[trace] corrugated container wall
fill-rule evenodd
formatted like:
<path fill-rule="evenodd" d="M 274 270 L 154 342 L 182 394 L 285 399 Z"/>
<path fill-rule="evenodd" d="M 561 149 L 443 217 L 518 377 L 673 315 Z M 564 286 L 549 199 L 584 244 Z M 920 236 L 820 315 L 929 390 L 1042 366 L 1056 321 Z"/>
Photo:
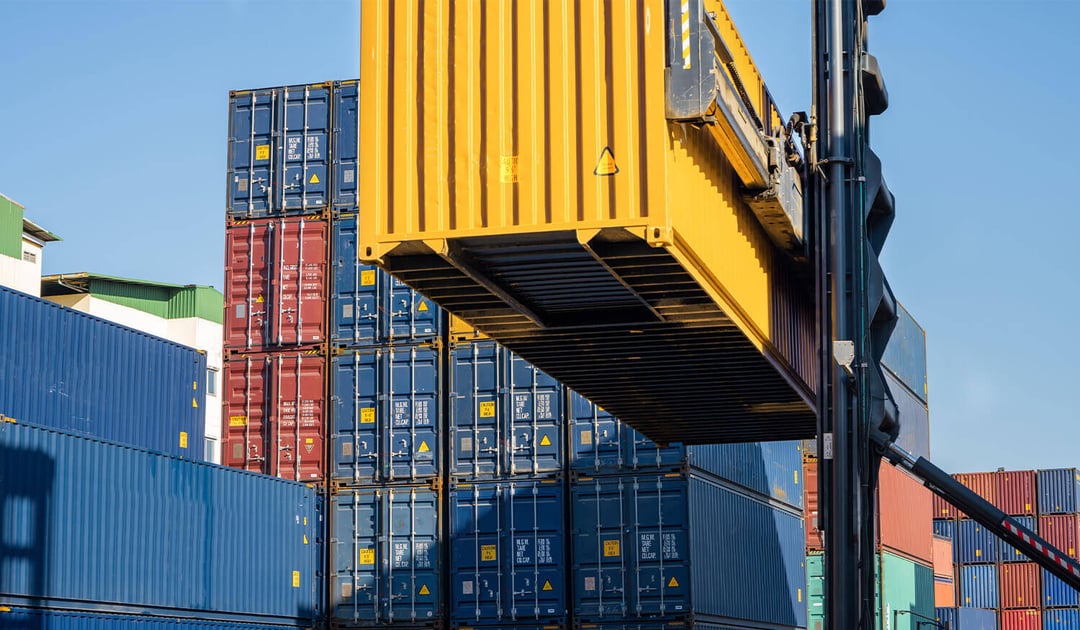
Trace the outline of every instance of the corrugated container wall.
<path fill-rule="evenodd" d="M 350 490 L 334 495 L 331 500 L 331 517 L 332 577 L 330 583 L 331 619 L 338 623 L 360 625 L 387 625 L 396 623 L 412 627 L 431 625 L 440 620 L 443 614 L 439 545 L 441 522 L 440 492 L 429 488 L 398 486 Z"/>
<path fill-rule="evenodd" d="M 1026 471 L 999 471 L 995 473 L 997 506 L 1008 515 L 1018 516 L 1038 514 L 1036 499 L 1036 471 L 1024 470 Z"/>
<path fill-rule="evenodd" d="M 333 91 L 333 110 L 332 115 L 335 122 L 332 137 L 331 158 L 333 166 L 331 205 L 335 212 L 355 212 L 358 205 L 357 189 L 359 178 L 357 173 L 359 144 L 359 80 L 334 81 Z"/>
<path fill-rule="evenodd" d="M 1038 492 L 1038 509 L 1040 515 L 1051 514 L 1071 514 L 1080 513 L 1080 472 L 1075 468 L 1040 470 L 1036 473 Z"/>
<path fill-rule="evenodd" d="M 964 607 L 989 608 L 994 609 L 998 608 L 998 582 L 997 567 L 993 565 L 973 565 L 959 567 L 960 597 L 960 604 Z"/>
<path fill-rule="evenodd" d="M 917 456 L 930 458 L 930 434 L 929 411 L 926 403 L 918 398 L 891 373 L 885 370 L 885 381 L 897 405 L 900 419 L 900 429 L 896 443 L 909 452 Z"/>
<path fill-rule="evenodd" d="M 669 48 L 680 20 L 677 5 L 656 0 L 613 4 L 610 10 L 580 10 L 564 4 L 494 3 L 455 5 L 442 0 L 416 0 L 406 3 L 364 3 L 361 15 L 361 83 L 395 88 L 360 91 L 360 259 L 389 271 L 519 355 L 657 441 L 710 442 L 803 439 L 815 434 L 816 344 L 812 295 L 743 197 L 744 156 L 713 133 L 730 119 L 720 115 L 713 126 L 668 120 L 665 98 Z M 735 57 L 760 121 L 772 127 L 780 118 L 721 1 L 706 0 L 691 25 L 706 34 L 705 10 Z M 728 67 L 716 64 L 712 37 L 691 38 L 703 72 L 712 72 L 748 125 L 754 118 L 735 93 Z M 748 127 L 746 141 L 765 145 L 760 130 Z M 730 387 L 755 378 L 755 389 Z"/>
<path fill-rule="evenodd" d="M 1044 569 L 1041 571 L 1042 593 L 1042 608 L 1063 608 L 1080 606 L 1080 597 L 1076 589 L 1048 571 Z"/>
<path fill-rule="evenodd" d="M 1080 629 L 1080 610 L 1045 610 L 1043 613 L 1043 630 L 1076 630 Z"/>
<path fill-rule="evenodd" d="M 323 531 L 321 498 L 306 486 L 22 424 L 0 423 L 0 540 L 4 541 L 5 562 L 0 563 L 0 604 L 158 614 L 207 619 L 228 619 L 231 615 L 258 616 L 263 621 L 298 619 L 313 620 L 321 615 L 323 577 L 321 568 Z"/>
<path fill-rule="evenodd" d="M 952 578 L 943 578 L 934 576 L 934 605 L 937 607 L 954 607 L 956 604 L 956 585 Z"/>
<path fill-rule="evenodd" d="M 333 345 L 348 348 L 366 346 L 433 342 L 441 335 L 443 313 L 435 304 L 377 267 L 358 264 L 356 247 L 356 216 L 349 214 L 335 217 L 333 222 L 332 299 L 331 329 Z"/>
<path fill-rule="evenodd" d="M 959 473 L 952 475 L 955 479 L 984 499 L 997 506 L 997 488 L 996 473 L 990 472 L 981 472 L 979 473 Z M 949 506 L 940 512 L 935 511 L 936 516 L 951 518 L 963 518 L 967 515 L 942 501 L 937 506 Z M 948 511 L 948 515 L 944 512 Z"/>
<path fill-rule="evenodd" d="M 1057 515 L 1041 516 L 1039 520 L 1038 533 L 1041 537 L 1060 551 L 1075 559 L 1080 559 L 1077 554 L 1080 549 L 1080 515 L 1074 514 L 1061 514 Z"/>
<path fill-rule="evenodd" d="M 573 605 L 579 621 L 593 623 L 625 619 L 639 621 L 692 615 L 695 621 L 717 623 L 745 621 L 804 628 L 806 621 L 803 527 L 801 515 L 739 493 L 703 477 L 670 473 L 611 477 L 581 478 L 571 483 L 571 504 L 573 553 Z M 739 575 L 722 589 L 714 588 L 719 575 Z M 725 524 L 724 536 L 715 535 L 718 522 Z"/>
<path fill-rule="evenodd" d="M 567 562 L 564 485 L 562 480 L 514 481 L 457 484 L 449 493 L 451 594 L 450 619 L 452 624 L 514 624 L 525 622 L 562 624 L 566 622 Z"/>
<path fill-rule="evenodd" d="M 958 562 L 962 564 L 991 564 L 997 562 L 1000 543 L 996 536 L 976 521 L 966 519 L 958 522 L 956 542 Z"/>
<path fill-rule="evenodd" d="M 326 292 L 328 257 L 328 222 L 319 218 L 294 217 L 290 218 L 235 222 L 226 229 L 225 314 L 225 348 L 232 351 L 251 352 L 286 349 L 323 343 L 326 339 Z"/>
<path fill-rule="evenodd" d="M 962 607 L 960 608 L 937 608 L 936 613 L 936 618 L 943 627 L 945 623 L 951 624 L 950 630 L 998 630 L 997 615 L 995 610 Z"/>
<path fill-rule="evenodd" d="M 877 613 L 879 628 L 898 630 L 920 630 L 922 621 L 932 617 L 934 613 L 934 580 L 931 567 L 883 551 L 878 558 L 879 595 Z"/>
<path fill-rule="evenodd" d="M 999 606 L 1004 609 L 1031 608 L 1036 608 L 1041 605 L 1039 567 L 1035 563 L 1025 562 L 1023 563 L 1010 563 L 1002 564 L 999 568 Z"/>
<path fill-rule="evenodd" d="M 439 475 L 443 440 L 441 426 L 441 381 L 443 353 L 434 346 L 419 345 L 398 347 L 374 347 L 341 353 L 332 358 L 331 373 L 332 408 L 330 420 L 333 432 L 333 481 L 339 484 L 357 486 L 388 482 L 420 482 L 432 480 Z"/>
<path fill-rule="evenodd" d="M 1027 562 L 1029 559 L 1024 554 L 1014 547 L 1003 540 L 999 540 L 999 558 L 1001 562 Z M 1037 529 L 1037 522 L 1035 517 L 1027 516 L 1015 516 L 1011 518 L 1024 527 L 1033 532 L 1037 532 L 1045 538 L 1045 534 Z"/>
<path fill-rule="evenodd" d="M 241 355 L 225 363 L 223 410 L 223 463 L 232 467 L 304 482 L 315 482 L 325 478 L 325 430 L 324 423 L 326 376 L 326 359 L 315 351 L 296 351 L 284 353 Z"/>
<path fill-rule="evenodd" d="M 329 200 L 332 85 L 323 83 L 230 92 L 227 213 L 233 219 L 259 218 L 289 214 L 306 214 L 328 207 Z"/>
<path fill-rule="evenodd" d="M 960 513 L 955 506 L 947 502 L 942 498 L 935 494 L 933 495 L 933 507 L 935 519 L 954 519 L 958 518 Z"/>
<path fill-rule="evenodd" d="M 1001 630 L 1042 630 L 1042 613 L 1037 609 L 1025 609 L 1023 610 L 1005 610 L 1001 611 Z"/>
<path fill-rule="evenodd" d="M 0 287 L 0 414 L 22 423 L 37 424 L 195 460 L 203 459 L 206 398 L 206 356 L 196 350 L 4 287 Z"/>
<path fill-rule="evenodd" d="M 882 364 L 925 404 L 928 399 L 926 336 L 925 331 L 902 305 L 898 305 L 898 320 L 882 357 Z"/>
<path fill-rule="evenodd" d="M 881 548 L 931 566 L 934 560 L 933 545 L 932 493 L 926 487 L 902 470 L 885 464 L 880 469 L 878 492 L 878 535 Z"/>
<path fill-rule="evenodd" d="M 265 622 L 217 621 L 133 614 L 117 614 L 49 609 L 17 608 L 0 611 L 0 626 L 7 630 L 270 630 L 298 628 L 311 628 L 311 623 L 298 622 L 291 624 L 269 624 Z"/>
<path fill-rule="evenodd" d="M 819 509 L 818 492 L 818 475 L 817 460 L 804 462 L 803 470 L 805 517 L 805 546 L 808 551 L 824 551 L 824 545 L 823 534 L 818 528 Z"/>
<path fill-rule="evenodd" d="M 949 538 L 934 535 L 932 543 L 933 547 L 933 565 L 935 576 L 940 577 L 946 577 L 951 579 L 954 577 L 953 562 L 953 540 Z"/>

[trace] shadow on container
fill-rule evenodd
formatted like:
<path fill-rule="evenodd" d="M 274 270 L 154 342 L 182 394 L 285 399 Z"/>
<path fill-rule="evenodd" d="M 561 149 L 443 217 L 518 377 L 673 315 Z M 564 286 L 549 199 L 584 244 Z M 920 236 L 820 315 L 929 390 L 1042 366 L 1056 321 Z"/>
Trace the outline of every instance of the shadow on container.
<path fill-rule="evenodd" d="M 52 525 L 50 521 L 50 504 L 55 474 L 55 464 L 52 458 L 40 451 L 17 448 L 0 444 L 0 601 L 6 605 L 14 601 L 31 606 L 40 605 L 50 592 L 47 571 L 51 543 Z M 0 612 L 0 627 L 22 630 L 41 630 L 44 626 L 42 617 L 25 617 L 22 623 L 3 619 L 4 612 Z"/>

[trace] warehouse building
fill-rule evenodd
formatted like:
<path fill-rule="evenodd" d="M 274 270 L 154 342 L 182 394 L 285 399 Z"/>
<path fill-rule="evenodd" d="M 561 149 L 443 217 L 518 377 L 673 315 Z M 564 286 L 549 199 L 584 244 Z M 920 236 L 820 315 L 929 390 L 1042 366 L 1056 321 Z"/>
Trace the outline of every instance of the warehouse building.
<path fill-rule="evenodd" d="M 0 285 L 5 286 L 37 296 L 39 292 L 39 279 L 41 275 L 43 249 L 46 243 L 62 240 L 58 236 L 46 230 L 24 216 L 24 206 L 0 193 Z"/>

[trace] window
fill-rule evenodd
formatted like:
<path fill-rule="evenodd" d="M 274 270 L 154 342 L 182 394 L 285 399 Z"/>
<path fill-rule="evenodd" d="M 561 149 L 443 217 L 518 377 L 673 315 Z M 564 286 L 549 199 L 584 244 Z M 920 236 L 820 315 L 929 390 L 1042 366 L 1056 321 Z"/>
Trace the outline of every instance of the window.
<path fill-rule="evenodd" d="M 217 396 L 218 388 L 217 378 L 218 374 L 218 370 L 213 368 L 208 368 L 207 373 L 207 394 L 210 396 Z"/>
<path fill-rule="evenodd" d="M 217 440 L 210 438 L 204 438 L 204 461 L 212 463 L 220 463 L 219 460 L 217 450 Z"/>
<path fill-rule="evenodd" d="M 28 250 L 23 250 L 22 257 L 23 261 L 32 263 L 36 263 L 37 259 L 36 253 Z"/>

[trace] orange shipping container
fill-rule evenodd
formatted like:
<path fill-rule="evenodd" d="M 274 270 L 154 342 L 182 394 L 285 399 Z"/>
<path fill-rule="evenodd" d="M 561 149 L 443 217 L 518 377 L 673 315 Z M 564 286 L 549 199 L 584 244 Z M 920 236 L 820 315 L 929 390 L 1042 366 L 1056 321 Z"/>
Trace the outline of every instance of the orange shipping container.
<path fill-rule="evenodd" d="M 934 587 L 935 607 L 955 607 L 956 597 L 954 580 L 949 579 L 935 578 Z"/>
<path fill-rule="evenodd" d="M 880 470 L 879 485 L 878 515 L 879 543 L 882 548 L 926 565 L 933 564 L 933 530 L 932 493 L 924 486 L 902 470 L 888 465 L 882 465 Z"/>
<path fill-rule="evenodd" d="M 940 497 L 935 494 L 933 497 L 933 510 L 934 518 L 939 519 L 951 519 L 956 520 L 959 516 L 959 511 L 953 506 Z"/>
<path fill-rule="evenodd" d="M 932 539 L 933 560 L 934 576 L 944 578 L 955 579 L 955 575 L 953 561 L 953 543 L 951 539 L 934 535 Z"/>
<path fill-rule="evenodd" d="M 806 545 L 807 551 L 823 551 L 824 549 L 821 533 L 817 527 L 819 510 L 818 499 L 818 487 L 817 460 L 804 462 L 803 467 Z"/>
<path fill-rule="evenodd" d="M 999 607 L 1004 608 L 1028 608 L 1040 605 L 1040 574 L 1038 565 L 1034 563 L 1005 563 L 999 566 Z"/>

